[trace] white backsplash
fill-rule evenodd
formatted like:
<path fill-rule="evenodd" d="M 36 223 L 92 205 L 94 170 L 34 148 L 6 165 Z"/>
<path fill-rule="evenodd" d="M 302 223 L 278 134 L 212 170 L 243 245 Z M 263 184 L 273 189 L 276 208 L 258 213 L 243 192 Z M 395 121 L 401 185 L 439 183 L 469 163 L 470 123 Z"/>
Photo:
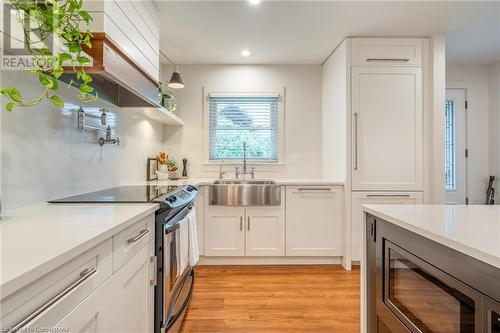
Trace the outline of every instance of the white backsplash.
<path fill-rule="evenodd" d="M 112 145 L 101 146 L 96 143 L 98 138 L 104 134 L 91 131 L 80 132 L 77 127 L 75 110 L 62 110 L 46 102 L 31 108 L 16 108 L 12 113 L 4 110 L 6 98 L 2 98 L 1 141 L 1 186 L 2 206 L 4 210 L 56 198 L 119 185 L 128 182 L 144 181 L 146 176 L 146 160 L 163 149 L 163 126 L 130 110 L 122 109 L 101 101 L 87 105 L 79 101 L 73 88 L 66 88 L 62 82 L 58 94 L 68 103 L 85 106 L 104 107 L 110 111 L 110 120 L 115 116 L 116 126 L 113 136 L 118 136 L 121 142 L 120 146 Z M 18 86 L 22 92 L 39 91 L 36 78 L 23 72 L 2 72 L 1 87 Z M 36 93 L 32 93 L 25 97 L 34 97 Z M 19 82 L 24 84 L 19 87 Z"/>

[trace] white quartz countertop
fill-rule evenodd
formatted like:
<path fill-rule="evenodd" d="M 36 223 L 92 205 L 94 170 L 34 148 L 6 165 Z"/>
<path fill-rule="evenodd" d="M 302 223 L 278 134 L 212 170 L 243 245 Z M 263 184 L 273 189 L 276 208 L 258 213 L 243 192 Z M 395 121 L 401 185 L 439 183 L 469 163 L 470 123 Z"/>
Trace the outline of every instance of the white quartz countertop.
<path fill-rule="evenodd" d="M 493 206 L 457 205 L 363 205 L 365 211 L 375 216 L 439 243 L 500 269 L 500 205 Z"/>
<path fill-rule="evenodd" d="M 64 263 L 72 259 L 141 219 L 155 212 L 158 208 L 158 204 L 42 204 L 10 210 L 3 212 L 3 217 L 0 223 L 0 266 L 0 293 L 3 297 L 21 288 Z"/>
<path fill-rule="evenodd" d="M 339 181 L 322 179 L 296 179 L 268 178 L 274 181 L 279 185 L 288 186 L 342 186 L 345 184 Z M 212 178 L 189 178 L 176 180 L 158 181 L 151 181 L 147 184 L 158 185 L 193 185 L 198 186 L 211 185 L 216 179 L 216 177 Z M 227 180 L 231 180 L 229 177 Z M 258 180 L 260 178 L 255 178 Z"/>

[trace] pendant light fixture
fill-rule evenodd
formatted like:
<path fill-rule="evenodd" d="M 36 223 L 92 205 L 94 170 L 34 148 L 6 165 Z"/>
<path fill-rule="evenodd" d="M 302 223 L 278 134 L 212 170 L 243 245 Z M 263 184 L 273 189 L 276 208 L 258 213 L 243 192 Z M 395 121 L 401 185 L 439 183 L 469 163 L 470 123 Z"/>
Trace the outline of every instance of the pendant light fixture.
<path fill-rule="evenodd" d="M 174 67 L 175 68 L 170 79 L 170 80 L 167 85 L 169 88 L 176 89 L 181 89 L 185 87 L 185 86 L 179 71 L 177 65 L 161 51 L 160 52 Z"/>

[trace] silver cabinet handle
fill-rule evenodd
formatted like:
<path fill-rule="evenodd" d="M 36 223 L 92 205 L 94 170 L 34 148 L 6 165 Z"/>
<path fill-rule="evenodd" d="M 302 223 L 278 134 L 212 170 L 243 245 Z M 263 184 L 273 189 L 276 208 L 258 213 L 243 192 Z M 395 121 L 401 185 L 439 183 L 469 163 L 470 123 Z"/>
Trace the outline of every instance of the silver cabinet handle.
<path fill-rule="evenodd" d="M 370 197 L 409 197 L 412 195 L 408 194 L 368 194 L 365 196 Z"/>
<path fill-rule="evenodd" d="M 379 61 L 386 62 L 408 62 L 411 60 L 407 58 L 367 58 L 366 61 L 369 62 L 375 62 Z"/>
<path fill-rule="evenodd" d="M 247 230 L 250 231 L 250 216 L 248 216 L 247 219 Z"/>
<path fill-rule="evenodd" d="M 140 231 L 139 235 L 136 236 L 127 240 L 128 243 L 135 243 L 145 236 L 145 235 L 149 233 L 149 229 L 144 229 Z"/>
<path fill-rule="evenodd" d="M 151 256 L 149 261 L 153 263 L 153 277 L 150 281 L 150 285 L 152 286 L 156 286 L 157 284 L 157 256 Z"/>
<path fill-rule="evenodd" d="M 243 218 L 244 217 L 240 216 L 240 231 L 244 230 L 243 229 Z"/>
<path fill-rule="evenodd" d="M 355 139 L 354 148 L 354 170 L 357 170 L 358 168 L 358 114 L 356 111 L 354 114 L 354 141 Z"/>
<path fill-rule="evenodd" d="M 314 188 L 310 187 L 312 188 L 298 188 L 298 191 L 330 191 L 330 189 L 328 188 Z"/>
<path fill-rule="evenodd" d="M 14 332 L 18 331 L 29 324 L 29 322 L 33 320 L 43 312 L 54 304 L 77 287 L 90 277 L 97 272 L 97 268 L 93 267 L 92 268 L 88 268 L 81 271 L 78 278 L 73 282 L 65 288 L 58 294 L 42 306 L 31 313 L 26 317 L 12 327 L 7 332 Z"/>

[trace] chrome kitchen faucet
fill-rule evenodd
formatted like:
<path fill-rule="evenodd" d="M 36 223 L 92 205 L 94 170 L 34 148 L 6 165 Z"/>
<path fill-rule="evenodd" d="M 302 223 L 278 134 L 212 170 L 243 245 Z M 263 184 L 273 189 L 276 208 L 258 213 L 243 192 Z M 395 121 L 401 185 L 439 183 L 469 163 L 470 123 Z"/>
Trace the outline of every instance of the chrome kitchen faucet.
<path fill-rule="evenodd" d="M 240 167 L 235 167 L 235 178 L 238 179 L 239 177 L 239 175 L 243 175 L 250 174 L 252 179 L 254 179 L 255 168 L 253 167 L 251 167 L 251 171 L 248 171 L 247 168 L 246 146 L 246 142 L 243 142 L 243 169 L 240 173 L 239 168 Z"/>

